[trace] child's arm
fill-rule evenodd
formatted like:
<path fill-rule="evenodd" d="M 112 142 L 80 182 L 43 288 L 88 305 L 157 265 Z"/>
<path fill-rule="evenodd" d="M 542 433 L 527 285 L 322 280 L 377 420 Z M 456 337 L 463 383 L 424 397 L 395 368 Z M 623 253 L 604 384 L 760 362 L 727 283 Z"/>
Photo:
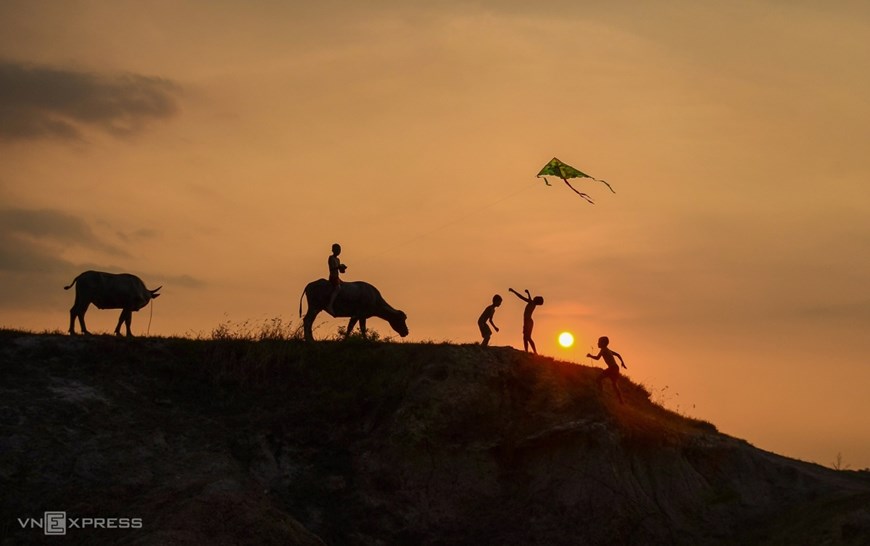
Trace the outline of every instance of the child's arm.
<path fill-rule="evenodd" d="M 512 288 L 509 288 L 509 291 L 515 294 L 517 297 L 526 302 L 529 303 L 531 302 L 531 299 L 523 296 L 518 292 Z"/>
<path fill-rule="evenodd" d="M 623 368 L 627 369 L 627 367 L 625 364 L 623 359 L 620 354 L 614 351 L 611 351 L 613 355 L 615 355 L 620 361 Z"/>
<path fill-rule="evenodd" d="M 587 355 L 586 356 L 595 360 L 599 360 L 601 357 L 602 353 L 601 351 L 596 355 L 592 355 L 591 353 L 587 353 Z"/>
<path fill-rule="evenodd" d="M 494 313 L 489 316 L 489 322 L 495 330 L 497 333 L 499 330 L 499 328 L 494 324 L 493 317 Z"/>

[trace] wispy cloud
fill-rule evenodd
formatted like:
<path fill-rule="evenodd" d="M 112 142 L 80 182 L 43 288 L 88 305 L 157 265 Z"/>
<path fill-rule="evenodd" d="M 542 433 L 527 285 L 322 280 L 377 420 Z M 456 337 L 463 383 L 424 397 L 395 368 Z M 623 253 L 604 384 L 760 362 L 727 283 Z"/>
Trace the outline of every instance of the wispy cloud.
<path fill-rule="evenodd" d="M 9 61 L 0 61 L 0 141 L 7 141 L 49 138 L 68 140 L 81 140 L 85 128 L 95 128 L 116 136 L 130 135 L 142 131 L 149 122 L 173 117 L 178 111 L 177 97 L 180 90 L 177 84 L 165 79 L 128 73 L 120 74 L 83 72 Z"/>
<path fill-rule="evenodd" d="M 147 228 L 143 228 L 129 232 L 117 231 L 116 234 L 118 238 L 126 243 L 152 239 L 159 237 L 160 233 L 158 230 Z"/>
<path fill-rule="evenodd" d="M 0 310 L 59 308 L 69 304 L 69 295 L 60 288 L 69 283 L 77 274 L 90 269 L 114 272 L 133 272 L 126 266 L 112 263 L 131 261 L 130 254 L 94 232 L 86 221 L 63 211 L 48 209 L 35 210 L 11 208 L 0 210 Z M 151 285 L 156 283 L 186 288 L 200 288 L 205 285 L 204 281 L 187 274 L 165 274 L 141 272 Z M 76 263 L 65 256 L 64 248 L 75 246 L 98 252 L 105 257 L 98 263 Z M 117 234 L 125 244 L 134 244 L 139 240 L 157 237 L 157 233 L 150 229 L 135 230 L 123 236 L 107 224 L 104 231 Z"/>
<path fill-rule="evenodd" d="M 15 237 L 11 237 L 4 233 L 0 238 L 0 273 L 30 274 L 39 273 L 57 272 L 67 273 L 72 270 L 72 264 L 40 245 L 23 241 Z"/>
<path fill-rule="evenodd" d="M 47 243 L 59 243 L 63 245 L 78 245 L 116 256 L 128 256 L 124 250 L 99 238 L 84 220 L 64 212 L 50 209 L 43 209 L 35 210 L 10 208 L 0 210 L 0 237 L 7 245 L 14 241 L 18 241 L 18 246 L 32 247 L 32 243 L 42 244 Z M 0 263 L 0 268 L 5 264 Z"/>

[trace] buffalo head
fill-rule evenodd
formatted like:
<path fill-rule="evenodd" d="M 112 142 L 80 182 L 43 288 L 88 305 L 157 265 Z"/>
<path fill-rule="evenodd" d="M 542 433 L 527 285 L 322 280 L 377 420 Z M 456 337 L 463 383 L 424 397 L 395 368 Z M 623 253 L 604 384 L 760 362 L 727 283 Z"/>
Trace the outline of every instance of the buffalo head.
<path fill-rule="evenodd" d="M 409 334 L 409 330 L 406 323 L 407 315 L 403 312 L 399 311 L 396 315 L 388 320 L 390 325 L 401 337 L 405 337 Z"/>

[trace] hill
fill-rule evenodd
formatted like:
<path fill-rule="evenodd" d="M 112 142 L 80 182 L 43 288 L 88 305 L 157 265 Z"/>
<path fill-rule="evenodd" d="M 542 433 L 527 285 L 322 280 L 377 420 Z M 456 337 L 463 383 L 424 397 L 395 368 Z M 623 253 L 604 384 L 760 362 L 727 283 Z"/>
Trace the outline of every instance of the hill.
<path fill-rule="evenodd" d="M 357 340 L 311 343 L 275 340 L 77 337 L 0 330 L 0 544 L 44 543 L 45 511 L 66 511 L 66 543 L 83 544 L 379 544 L 870 544 L 870 476 L 865 472 L 843 472 L 775 455 L 718 432 L 714 425 L 680 416 L 651 402 L 647 391 L 625 379 L 623 387 L 626 404 L 621 406 L 607 385 L 602 393 L 595 384 L 598 370 L 504 348 L 443 344 L 374 343 Z"/>

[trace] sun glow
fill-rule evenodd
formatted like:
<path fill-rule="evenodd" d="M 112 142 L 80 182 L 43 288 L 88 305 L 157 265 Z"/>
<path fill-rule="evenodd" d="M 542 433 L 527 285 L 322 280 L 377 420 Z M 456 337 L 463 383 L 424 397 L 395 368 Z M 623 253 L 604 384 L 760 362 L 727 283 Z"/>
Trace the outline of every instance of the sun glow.
<path fill-rule="evenodd" d="M 564 348 L 570 348 L 574 343 L 574 336 L 569 332 L 563 332 L 559 334 L 558 339 L 559 344 Z"/>

